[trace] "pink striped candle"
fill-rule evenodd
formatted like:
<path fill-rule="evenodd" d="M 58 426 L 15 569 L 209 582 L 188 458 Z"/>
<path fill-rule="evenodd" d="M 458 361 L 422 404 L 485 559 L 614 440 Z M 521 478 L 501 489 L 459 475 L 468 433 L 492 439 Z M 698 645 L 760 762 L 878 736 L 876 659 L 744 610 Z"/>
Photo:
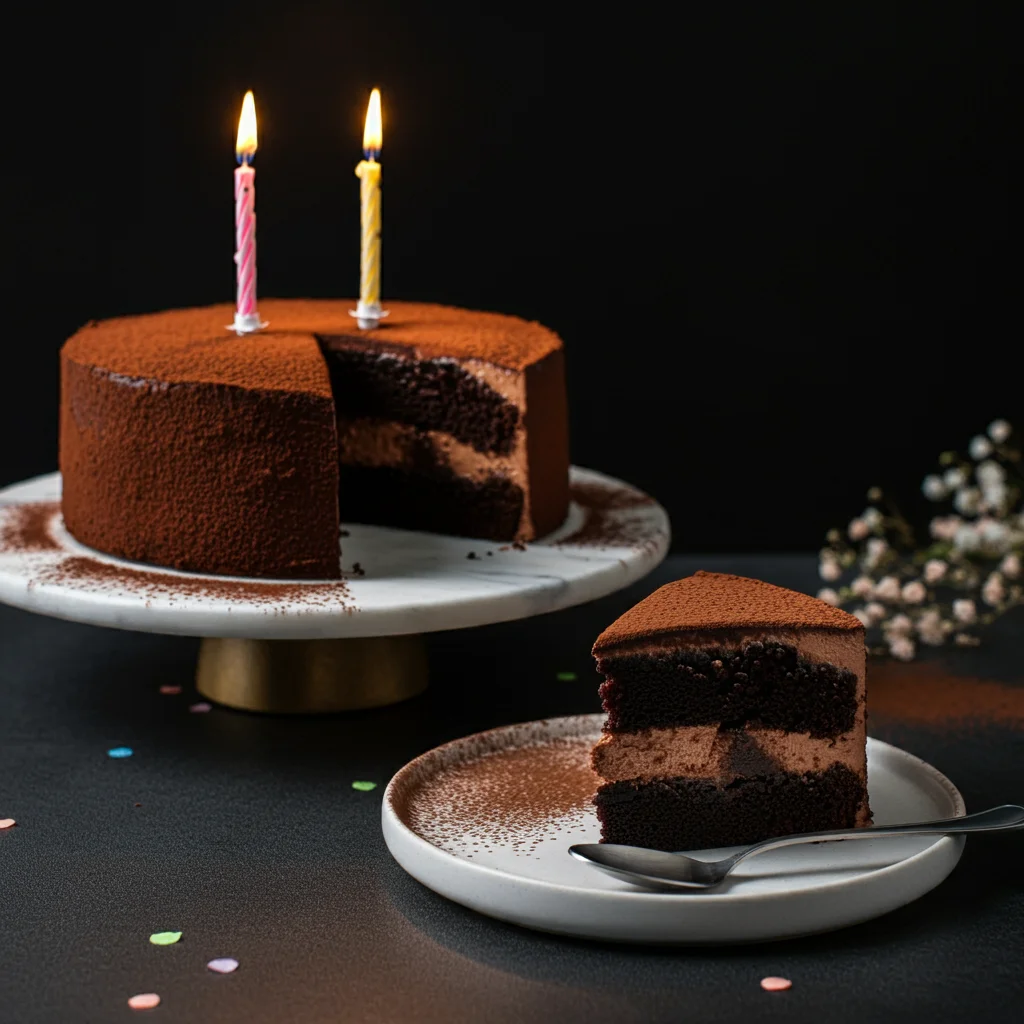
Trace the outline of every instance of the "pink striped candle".
<path fill-rule="evenodd" d="M 259 317 L 256 298 L 256 226 L 255 203 L 255 171 L 251 164 L 257 148 L 257 132 L 253 93 L 249 90 L 244 99 L 239 124 L 236 146 L 236 156 L 239 164 L 234 173 L 236 248 L 234 259 L 236 266 L 236 314 L 231 329 L 241 334 L 257 331 L 267 326 Z"/>

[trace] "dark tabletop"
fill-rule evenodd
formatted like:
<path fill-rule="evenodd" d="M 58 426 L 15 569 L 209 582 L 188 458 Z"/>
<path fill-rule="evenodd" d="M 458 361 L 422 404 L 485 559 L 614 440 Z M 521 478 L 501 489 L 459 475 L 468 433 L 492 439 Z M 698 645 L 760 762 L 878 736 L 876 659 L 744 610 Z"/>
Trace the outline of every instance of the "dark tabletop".
<path fill-rule="evenodd" d="M 810 556 L 675 558 L 627 592 L 579 608 L 522 622 L 432 636 L 432 684 L 427 693 L 400 706 L 342 716 L 270 717 L 222 710 L 189 715 L 197 641 L 91 628 L 0 607 L 0 814 L 19 823 L 0 833 L 0 1022 L 116 1022 L 134 1017 L 125 1000 L 134 993 L 157 991 L 163 1004 L 148 1016 L 169 1022 L 408 1022 L 811 1021 L 1020 1020 L 1024 982 L 1024 834 L 969 838 L 960 866 L 936 891 L 886 917 L 832 934 L 757 946 L 704 949 L 638 948 L 556 938 L 487 919 L 437 896 L 403 873 L 386 851 L 378 822 L 383 785 L 404 762 L 438 743 L 497 724 L 599 709 L 589 647 L 602 627 L 657 584 L 702 568 L 740 572 L 813 593 L 818 586 Z M 909 749 L 945 772 L 960 788 L 970 809 L 1024 800 L 1024 732 L 1019 621 L 1004 623 L 983 647 L 908 666 L 875 665 L 868 681 L 872 734 Z M 237 974 L 216 977 L 203 965 L 221 955 L 239 959 Z M 769 995 L 758 988 L 765 974 L 792 978 L 790 992 Z M 177 946 L 153 947 L 147 937 L 159 929 L 184 931 Z M 135 756 L 118 762 L 105 753 L 118 744 L 133 747 Z M 380 783 L 373 793 L 352 790 L 356 778 Z M 182 696 L 160 696 L 161 684 L 182 684 Z M 574 683 L 555 679 L 565 669 L 578 673 Z"/>

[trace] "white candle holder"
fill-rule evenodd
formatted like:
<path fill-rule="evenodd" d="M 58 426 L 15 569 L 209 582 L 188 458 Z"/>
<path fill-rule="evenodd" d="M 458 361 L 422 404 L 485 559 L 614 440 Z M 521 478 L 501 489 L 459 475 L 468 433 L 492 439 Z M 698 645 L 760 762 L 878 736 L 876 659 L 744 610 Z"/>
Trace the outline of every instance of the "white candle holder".
<path fill-rule="evenodd" d="M 236 312 L 233 324 L 227 325 L 227 329 L 231 330 L 240 335 L 257 332 L 264 329 L 269 326 L 269 322 L 261 321 L 259 314 L 240 314 Z"/>
<path fill-rule="evenodd" d="M 356 318 L 360 329 L 374 329 L 379 325 L 379 321 L 389 315 L 389 311 L 381 308 L 380 303 L 367 303 L 361 300 L 357 304 L 357 309 L 349 311 L 350 316 Z"/>

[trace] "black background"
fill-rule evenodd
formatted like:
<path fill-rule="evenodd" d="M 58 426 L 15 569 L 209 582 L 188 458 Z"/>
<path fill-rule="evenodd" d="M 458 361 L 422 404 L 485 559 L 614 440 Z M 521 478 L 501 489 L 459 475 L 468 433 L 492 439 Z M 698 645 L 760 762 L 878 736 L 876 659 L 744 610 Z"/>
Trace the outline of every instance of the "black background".
<path fill-rule="evenodd" d="M 209 3 L 19 11 L 5 24 L 2 231 L 5 332 L 0 387 L 0 484 L 55 468 L 58 346 L 85 319 L 232 299 L 232 180 L 234 132 L 243 91 L 255 89 L 261 144 L 257 161 L 261 295 L 351 295 L 358 280 L 358 184 L 354 176 L 367 94 L 381 86 L 385 121 L 384 294 L 516 313 L 555 327 L 569 346 L 573 460 L 627 478 L 658 496 L 673 515 L 677 550 L 812 549 L 827 527 L 860 511 L 866 487 L 877 482 L 905 494 L 920 515 L 917 484 L 942 448 L 961 445 L 995 416 L 1017 417 L 1021 391 L 1012 356 L 1020 344 L 1018 229 L 1011 221 L 1010 189 L 1020 179 L 1017 35 L 992 5 L 745 4 L 579 7 L 572 15 L 541 4 L 376 3 Z"/>

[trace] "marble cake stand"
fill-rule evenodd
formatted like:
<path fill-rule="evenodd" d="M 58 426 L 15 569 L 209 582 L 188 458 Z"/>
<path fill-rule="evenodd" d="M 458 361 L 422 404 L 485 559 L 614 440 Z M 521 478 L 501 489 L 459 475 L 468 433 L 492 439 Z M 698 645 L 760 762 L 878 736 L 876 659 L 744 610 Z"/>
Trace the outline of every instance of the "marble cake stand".
<path fill-rule="evenodd" d="M 422 634 L 518 619 L 570 607 L 615 592 L 649 573 L 667 554 L 671 530 L 665 509 L 632 487 L 594 471 L 572 467 L 573 502 L 565 525 L 541 541 L 520 546 L 348 523 L 342 544 L 344 581 L 261 581 L 184 573 L 113 559 L 81 545 L 65 531 L 59 508 L 60 474 L 49 474 L 0 490 L 0 602 L 41 614 L 89 624 L 147 632 L 203 637 L 196 677 L 199 691 L 214 701 L 238 708 L 276 712 L 337 711 L 393 703 L 422 691 L 427 686 L 427 663 Z"/>

